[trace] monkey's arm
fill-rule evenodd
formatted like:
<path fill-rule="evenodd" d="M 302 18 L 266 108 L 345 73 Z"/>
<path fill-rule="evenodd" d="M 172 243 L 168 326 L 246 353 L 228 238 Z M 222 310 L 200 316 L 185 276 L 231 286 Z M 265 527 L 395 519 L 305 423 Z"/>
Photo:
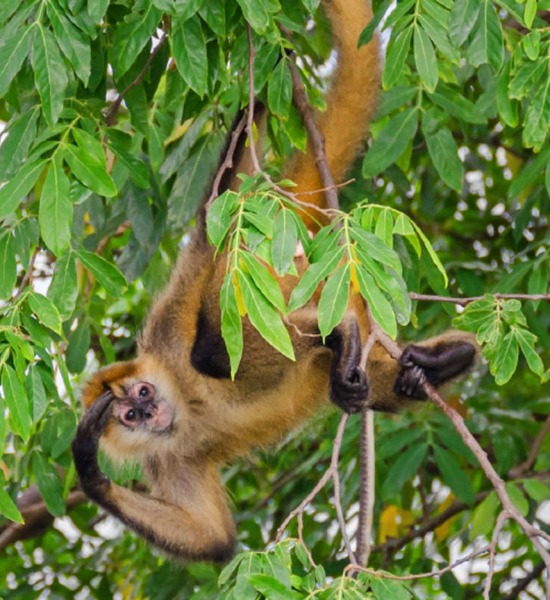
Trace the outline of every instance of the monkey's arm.
<path fill-rule="evenodd" d="M 406 405 L 408 400 L 422 400 L 426 398 L 422 388 L 423 383 L 427 381 L 437 387 L 452 381 L 466 372 L 476 363 L 478 348 L 473 335 L 457 332 L 450 332 L 417 344 L 408 346 L 404 349 L 399 361 L 394 360 L 377 344 L 370 353 L 367 369 L 371 391 L 370 403 L 375 410 L 394 412 Z"/>
<path fill-rule="evenodd" d="M 179 493 L 174 493 L 179 503 L 171 503 L 146 494 L 138 493 L 114 484 L 100 470 L 97 459 L 99 440 L 110 418 L 114 397 L 111 392 L 106 392 L 97 399 L 81 420 L 72 447 L 75 464 L 82 488 L 89 497 L 137 533 L 162 550 L 176 557 L 188 560 L 226 561 L 233 553 L 235 538 L 234 525 L 217 474 L 208 468 L 191 470 L 188 477 L 184 474 L 173 482 Z M 174 479 L 180 475 L 179 470 Z M 186 492 L 187 487 L 193 491 Z"/>

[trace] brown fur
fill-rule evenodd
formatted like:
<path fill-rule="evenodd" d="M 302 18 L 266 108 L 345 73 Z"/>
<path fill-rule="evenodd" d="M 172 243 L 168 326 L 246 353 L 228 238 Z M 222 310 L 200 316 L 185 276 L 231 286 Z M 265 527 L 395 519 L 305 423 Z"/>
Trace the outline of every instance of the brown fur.
<path fill-rule="evenodd" d="M 96 374 L 83 390 L 83 402 L 88 408 L 109 388 L 116 399 L 123 397 L 126 387 L 142 380 L 154 384 L 160 401 L 170 403 L 176 416 L 171 430 L 160 435 L 147 430 L 130 431 L 110 416 L 101 439 L 102 446 L 114 459 L 141 461 L 151 489 L 148 496 L 106 482 L 94 470 L 93 460 L 76 460 L 81 480 L 86 479 L 92 497 L 133 529 L 170 554 L 192 560 L 202 559 L 223 560 L 231 553 L 235 532 L 218 471 L 223 464 L 258 447 L 273 446 L 329 404 L 328 394 L 332 352 L 320 343 L 317 333 L 315 301 L 292 314 L 290 330 L 297 360 L 293 363 L 268 345 L 245 319 L 243 324 L 245 344 L 241 365 L 235 380 L 207 376 L 192 367 L 190 356 L 197 336 L 198 316 L 201 311 L 208 316 L 209 326 L 220 332 L 219 291 L 225 268 L 225 257 L 216 257 L 200 232 L 183 251 L 166 291 L 154 302 L 139 344 L 137 359 L 107 367 Z M 325 138 L 327 158 L 336 180 L 342 180 L 367 132 L 369 119 L 374 109 L 380 73 L 378 39 L 357 51 L 357 37 L 373 15 L 366 0 L 334 0 L 325 3 L 334 29 L 339 54 L 338 71 L 328 98 L 328 110 L 318 119 Z M 393 393 L 393 384 L 401 367 L 378 346 L 372 350 L 367 371 L 373 408 L 395 411 L 406 401 Z M 322 186 L 311 153 L 296 155 L 285 173 L 298 184 L 297 192 L 317 190 Z M 357 318 L 363 342 L 368 334 L 368 323 L 362 304 L 357 302 L 344 318 L 343 332 L 351 321 Z M 288 277 L 280 282 L 287 298 L 296 279 Z M 310 195 L 305 200 L 321 206 L 324 200 L 322 193 Z M 87 436 L 82 429 L 76 443 L 75 459 Z"/>

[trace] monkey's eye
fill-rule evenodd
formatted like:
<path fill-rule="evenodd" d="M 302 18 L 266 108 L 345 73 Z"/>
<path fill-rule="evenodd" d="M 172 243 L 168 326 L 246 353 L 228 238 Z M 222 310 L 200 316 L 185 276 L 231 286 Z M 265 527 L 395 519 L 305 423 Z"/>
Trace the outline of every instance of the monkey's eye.
<path fill-rule="evenodd" d="M 133 409 L 131 409 L 126 413 L 125 418 L 126 420 L 131 422 L 135 420 L 137 415 L 136 416 L 136 411 Z"/>
<path fill-rule="evenodd" d="M 149 394 L 149 390 L 147 386 L 142 386 L 139 391 L 139 396 L 140 398 L 144 398 L 148 396 Z"/>

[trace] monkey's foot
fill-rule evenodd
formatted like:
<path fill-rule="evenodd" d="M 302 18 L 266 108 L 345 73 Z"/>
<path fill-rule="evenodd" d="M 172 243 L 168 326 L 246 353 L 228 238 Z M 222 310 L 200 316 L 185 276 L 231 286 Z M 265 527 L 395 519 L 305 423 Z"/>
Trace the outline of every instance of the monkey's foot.
<path fill-rule="evenodd" d="M 109 487 L 110 481 L 100 470 L 97 458 L 100 438 L 112 413 L 112 403 L 114 396 L 110 390 L 103 394 L 96 400 L 85 414 L 79 424 L 72 445 L 72 451 L 75 464 L 83 490 L 93 499 L 97 497 L 103 497 L 105 489 Z"/>
<path fill-rule="evenodd" d="M 330 397 L 333 402 L 343 410 L 349 414 L 354 414 L 360 412 L 366 404 L 368 393 L 368 387 L 367 378 L 365 372 L 357 367 L 345 377 L 332 377 L 330 385 Z"/>

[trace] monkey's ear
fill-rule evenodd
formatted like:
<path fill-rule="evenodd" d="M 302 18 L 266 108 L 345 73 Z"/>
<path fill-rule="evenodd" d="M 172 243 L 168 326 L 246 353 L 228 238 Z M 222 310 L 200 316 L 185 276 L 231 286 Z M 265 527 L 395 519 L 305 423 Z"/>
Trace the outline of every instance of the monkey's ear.
<path fill-rule="evenodd" d="M 104 368 L 95 373 L 86 384 L 82 392 L 82 402 L 86 408 L 90 407 L 94 402 L 98 398 L 107 391 L 112 389 L 117 383 L 122 384 L 126 379 L 135 375 L 137 370 L 136 361 L 131 361 L 119 362 Z"/>

